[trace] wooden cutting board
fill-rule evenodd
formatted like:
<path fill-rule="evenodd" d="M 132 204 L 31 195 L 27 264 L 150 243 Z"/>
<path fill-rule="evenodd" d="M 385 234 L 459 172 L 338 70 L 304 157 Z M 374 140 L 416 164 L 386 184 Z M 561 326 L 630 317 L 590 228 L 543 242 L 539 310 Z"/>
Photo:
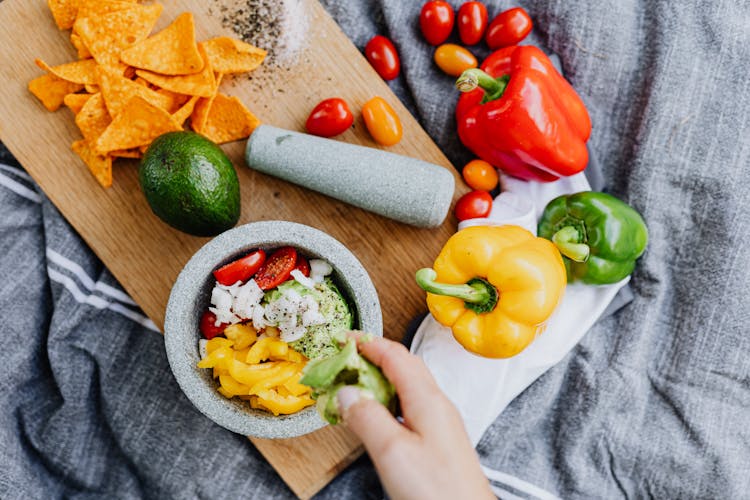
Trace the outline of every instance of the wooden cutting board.
<path fill-rule="evenodd" d="M 57 30 L 45 0 L 4 0 L 0 6 L 0 138 L 148 316 L 162 329 L 166 304 L 172 284 L 186 261 L 207 239 L 188 236 L 165 225 L 152 214 L 137 184 L 137 163 L 123 160 L 114 165 L 114 186 L 107 190 L 100 187 L 77 156 L 70 151 L 71 142 L 81 137 L 68 108 L 50 114 L 27 90 L 27 82 L 42 73 L 32 61 L 38 56 L 53 66 L 76 59 L 68 31 Z M 386 337 L 399 339 L 411 319 L 426 310 L 424 295 L 413 281 L 414 270 L 431 264 L 442 245 L 455 230 L 455 220 L 450 219 L 440 228 L 428 230 L 406 226 L 248 169 L 243 161 L 244 140 L 223 147 L 238 170 L 242 194 L 242 212 L 239 224 L 260 220 L 283 219 L 320 228 L 345 244 L 364 264 L 380 294 Z M 404 130 L 403 141 L 388 150 L 429 161 L 454 171 L 449 162 L 316 0 L 306 3 L 309 25 L 308 46 L 296 67 L 289 69 L 264 68 L 222 83 L 222 92 L 238 96 L 263 122 L 294 130 L 303 130 L 305 119 L 314 105 L 325 97 L 340 96 L 347 100 L 355 115 L 374 94 L 384 96 L 400 115 Z M 251 440 L 298 496 L 309 498 L 362 453 L 361 444 L 346 429 L 329 427 L 304 437 L 284 440 Z M 164 3 L 164 11 L 155 30 L 163 28 L 181 12 L 190 11 L 195 15 L 198 40 L 231 33 L 222 27 L 217 1 L 171 0 Z M 338 137 L 341 141 L 377 147 L 367 134 L 360 116 L 351 130 Z M 465 191 L 459 186 L 456 197 Z"/>

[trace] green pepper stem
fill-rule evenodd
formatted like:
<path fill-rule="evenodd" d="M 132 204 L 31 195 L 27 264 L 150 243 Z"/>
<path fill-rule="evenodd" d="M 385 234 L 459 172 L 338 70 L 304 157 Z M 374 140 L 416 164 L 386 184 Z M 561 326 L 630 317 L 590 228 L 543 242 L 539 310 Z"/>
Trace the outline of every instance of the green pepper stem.
<path fill-rule="evenodd" d="M 586 244 L 581 242 L 581 236 L 579 231 L 573 226 L 565 226 L 555 233 L 551 239 L 563 255 L 577 262 L 586 262 L 590 254 L 590 247 Z"/>
<path fill-rule="evenodd" d="M 475 278 L 464 284 L 448 284 L 435 281 L 437 277 L 437 273 L 431 268 L 424 268 L 417 271 L 415 276 L 417 284 L 425 291 L 433 294 L 452 297 L 463 300 L 467 308 L 479 313 L 490 312 L 495 308 L 498 300 L 498 293 L 494 286 L 482 278 Z"/>
<path fill-rule="evenodd" d="M 479 87 L 484 90 L 485 96 L 482 102 L 487 102 L 498 99 L 502 96 L 510 79 L 510 75 L 504 75 L 498 78 L 494 78 L 482 70 L 477 68 L 471 68 L 464 71 L 456 81 L 455 86 L 460 92 L 469 92 L 474 90 Z"/>

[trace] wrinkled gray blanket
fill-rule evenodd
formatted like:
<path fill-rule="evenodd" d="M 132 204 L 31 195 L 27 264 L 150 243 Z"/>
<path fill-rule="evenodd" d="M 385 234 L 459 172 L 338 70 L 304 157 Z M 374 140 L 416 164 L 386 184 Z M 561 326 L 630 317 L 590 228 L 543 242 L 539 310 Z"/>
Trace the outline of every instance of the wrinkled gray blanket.
<path fill-rule="evenodd" d="M 733 1 L 523 0 L 536 24 L 530 41 L 560 56 L 564 71 L 590 108 L 594 126 L 590 146 L 601 162 L 608 190 L 637 207 L 649 225 L 651 242 L 631 281 L 635 299 L 629 306 L 596 324 L 575 350 L 516 399 L 487 432 L 477 449 L 497 493 L 504 498 L 743 498 L 750 490 L 750 334 L 750 199 L 744 183 L 749 181 L 750 3 Z M 36 186 L 5 152 L 0 170 L 0 313 L 4 330 L 0 339 L 0 498 L 283 498 L 292 494 L 246 438 L 225 431 L 201 416 L 181 394 L 168 369 L 161 337 Z M 454 134 L 452 79 L 436 71 L 416 26 L 421 1 L 325 1 L 326 6 L 360 49 L 377 32 L 389 34 L 401 51 L 403 76 L 391 85 L 457 166 L 470 158 Z M 378 482 L 368 461 L 362 458 L 323 491 L 320 498 L 381 497 Z M 507 1 L 492 1 L 491 15 L 513 5 Z"/>

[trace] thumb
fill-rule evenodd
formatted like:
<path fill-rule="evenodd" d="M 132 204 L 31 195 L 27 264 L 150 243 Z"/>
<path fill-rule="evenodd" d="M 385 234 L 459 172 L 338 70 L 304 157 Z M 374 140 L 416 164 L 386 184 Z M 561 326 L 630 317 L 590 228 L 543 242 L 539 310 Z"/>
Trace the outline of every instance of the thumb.
<path fill-rule="evenodd" d="M 382 404 L 355 386 L 345 386 L 338 391 L 337 398 L 338 407 L 344 421 L 352 432 L 360 438 L 368 452 L 375 461 L 397 440 L 403 440 L 408 433 Z"/>

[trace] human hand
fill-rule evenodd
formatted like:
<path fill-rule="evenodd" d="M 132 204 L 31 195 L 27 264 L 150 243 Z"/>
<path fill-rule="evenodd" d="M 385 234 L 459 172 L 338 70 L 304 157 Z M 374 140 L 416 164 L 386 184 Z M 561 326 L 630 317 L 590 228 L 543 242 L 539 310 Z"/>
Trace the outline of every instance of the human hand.
<path fill-rule="evenodd" d="M 421 359 L 413 355 L 401 344 L 380 338 L 370 340 L 359 339 L 359 350 L 370 361 L 381 368 L 386 377 L 393 383 L 400 400 L 403 418 L 403 426 L 392 416 L 387 409 L 376 401 L 363 397 L 357 388 L 349 386 L 342 388 L 337 395 L 340 412 L 346 425 L 362 440 L 375 466 L 384 488 L 390 497 L 396 499 L 452 498 L 495 499 L 483 474 L 476 454 L 470 443 L 458 411 L 441 391 Z"/>

